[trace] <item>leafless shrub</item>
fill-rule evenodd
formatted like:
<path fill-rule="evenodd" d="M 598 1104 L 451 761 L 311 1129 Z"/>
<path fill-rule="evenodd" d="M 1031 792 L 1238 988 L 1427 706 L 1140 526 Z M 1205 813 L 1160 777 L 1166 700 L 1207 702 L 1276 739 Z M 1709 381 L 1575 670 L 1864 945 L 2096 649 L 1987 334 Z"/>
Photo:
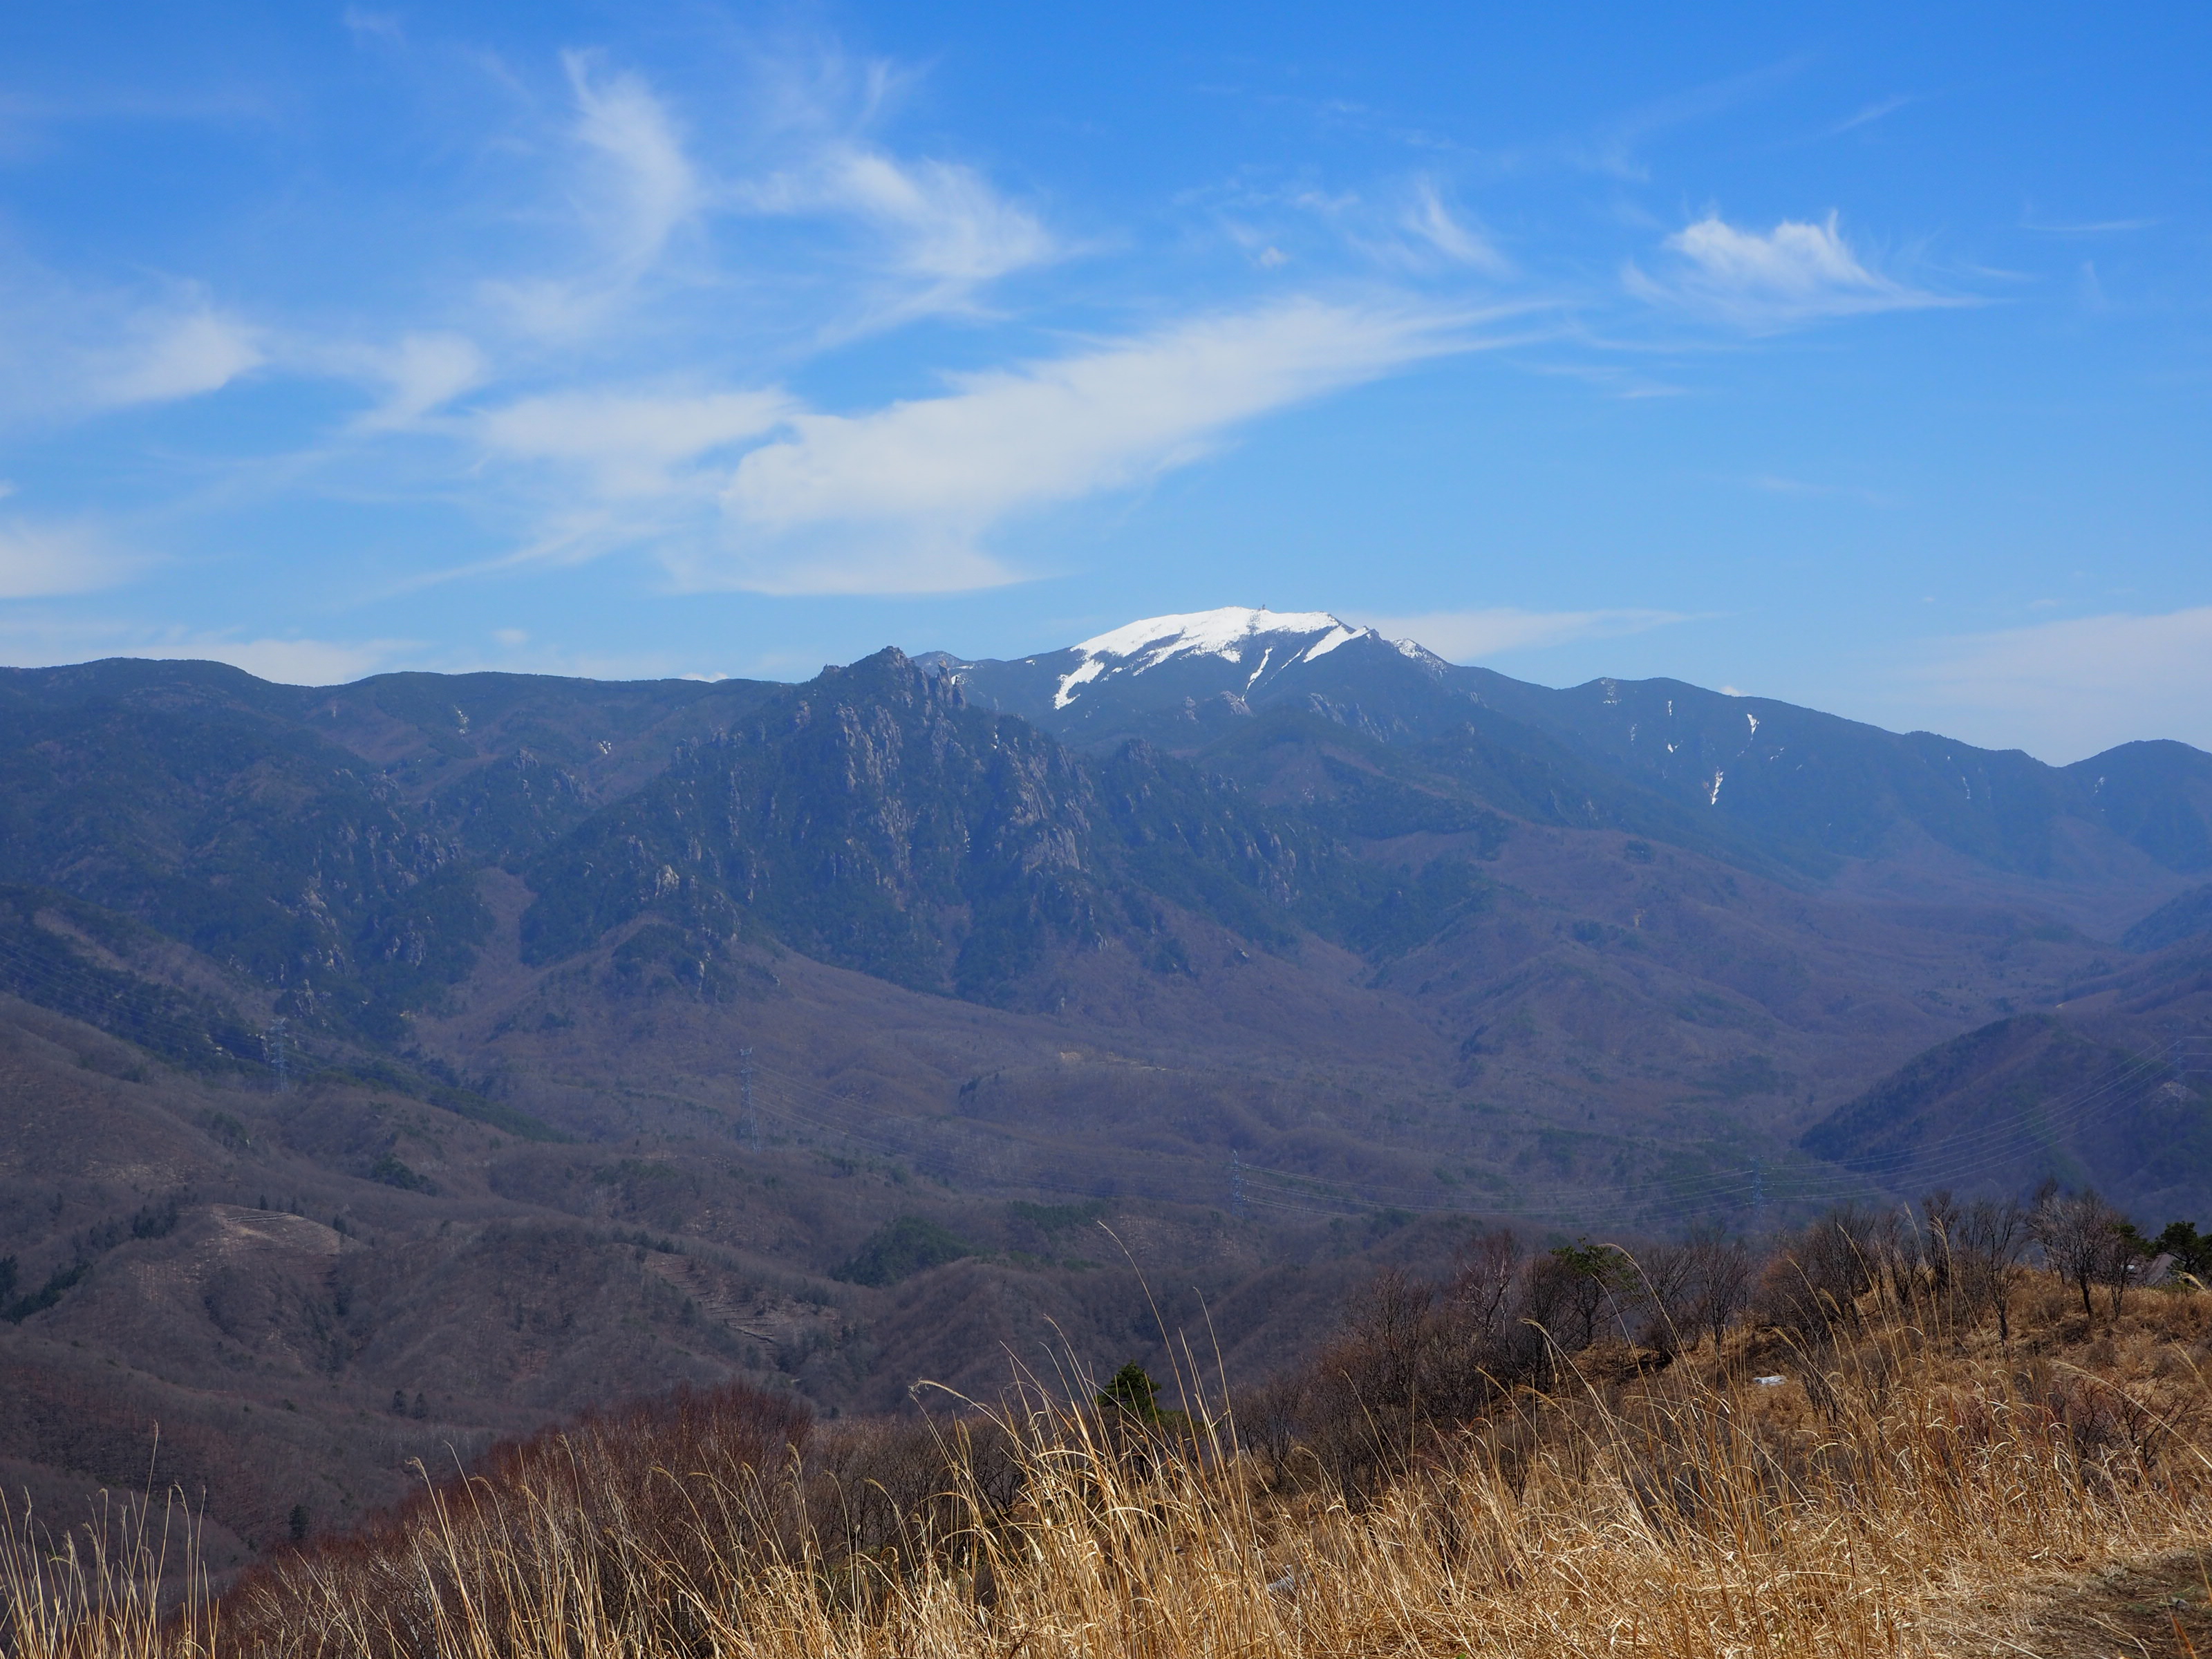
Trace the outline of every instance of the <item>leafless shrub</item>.
<path fill-rule="evenodd" d="M 1896 1248 L 1894 1221 L 1853 1205 L 1834 1209 L 1782 1241 L 1760 1273 L 1752 1304 L 1756 1316 L 1802 1339 L 1826 1340 L 1839 1328 L 1856 1328 L 1862 1318 L 1861 1299 L 1887 1282 Z"/>
<path fill-rule="evenodd" d="M 1752 1285 L 1752 1257 L 1745 1242 L 1713 1228 L 1694 1231 L 1680 1241 L 1647 1247 L 1633 1253 L 1645 1293 L 1645 1316 L 1637 1339 L 1644 1346 L 1668 1353 L 1709 1338 L 1717 1343 L 1747 1306 Z"/>

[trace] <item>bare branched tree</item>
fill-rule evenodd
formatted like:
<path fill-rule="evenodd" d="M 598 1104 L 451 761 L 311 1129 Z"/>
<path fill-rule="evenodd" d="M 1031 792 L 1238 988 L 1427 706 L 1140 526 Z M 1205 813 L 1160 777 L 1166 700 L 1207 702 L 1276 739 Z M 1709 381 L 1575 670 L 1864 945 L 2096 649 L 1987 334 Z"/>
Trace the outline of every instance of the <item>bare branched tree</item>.
<path fill-rule="evenodd" d="M 2031 1242 L 2030 1212 L 2016 1201 L 1983 1199 L 1970 1204 L 1953 1224 L 1949 1235 L 1953 1269 L 1960 1293 L 1972 1312 L 1990 1308 L 1997 1316 L 2001 1342 L 2009 1346 L 2011 1298 L 2021 1261 Z"/>
<path fill-rule="evenodd" d="M 1522 1254 L 1518 1240 L 1510 1230 L 1502 1228 L 1478 1232 L 1461 1246 L 1449 1292 L 1450 1302 L 1474 1334 L 1486 1342 L 1495 1342 L 1503 1334 L 1522 1263 Z"/>
<path fill-rule="evenodd" d="M 2046 1188 L 2039 1196 L 2029 1224 L 2032 1236 L 2051 1270 L 2076 1289 L 2081 1299 L 2086 1321 L 2094 1318 L 2093 1291 L 2124 1275 L 2130 1251 L 2121 1227 L 2125 1218 L 2090 1188 L 2070 1194 Z"/>

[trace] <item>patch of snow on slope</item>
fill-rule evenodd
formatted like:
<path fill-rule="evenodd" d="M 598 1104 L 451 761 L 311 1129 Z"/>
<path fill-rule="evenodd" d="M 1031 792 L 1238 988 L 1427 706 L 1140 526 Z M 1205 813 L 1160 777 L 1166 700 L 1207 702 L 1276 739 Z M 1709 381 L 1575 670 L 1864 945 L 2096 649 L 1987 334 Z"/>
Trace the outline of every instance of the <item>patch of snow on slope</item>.
<path fill-rule="evenodd" d="M 1063 677 L 1055 692 L 1054 704 L 1055 708 L 1065 708 L 1073 699 L 1076 688 L 1097 676 L 1107 665 L 1107 659 L 1103 657 L 1094 657 L 1086 659 L 1068 675 Z"/>
<path fill-rule="evenodd" d="M 1306 651 L 1304 660 L 1311 662 L 1350 641 L 1358 638 L 1369 630 L 1352 629 L 1338 623 L 1326 636 Z"/>

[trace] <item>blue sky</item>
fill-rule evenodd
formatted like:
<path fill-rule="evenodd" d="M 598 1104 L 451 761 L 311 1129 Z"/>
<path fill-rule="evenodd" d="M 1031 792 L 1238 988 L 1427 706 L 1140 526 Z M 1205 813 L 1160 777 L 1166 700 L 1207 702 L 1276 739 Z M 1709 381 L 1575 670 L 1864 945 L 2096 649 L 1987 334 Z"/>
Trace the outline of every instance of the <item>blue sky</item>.
<path fill-rule="evenodd" d="M 0 23 L 0 661 L 33 665 L 121 653 L 210 656 L 305 684 L 402 667 L 797 678 L 889 643 L 1000 656 L 1050 648 L 1140 616 L 1235 604 L 1328 610 L 1544 683 L 1664 673 L 2067 760 L 2134 737 L 2212 742 L 2212 125 L 2203 118 L 2212 16 L 2203 6 L 1711 8 L 1160 5 L 69 5 L 12 8 Z"/>

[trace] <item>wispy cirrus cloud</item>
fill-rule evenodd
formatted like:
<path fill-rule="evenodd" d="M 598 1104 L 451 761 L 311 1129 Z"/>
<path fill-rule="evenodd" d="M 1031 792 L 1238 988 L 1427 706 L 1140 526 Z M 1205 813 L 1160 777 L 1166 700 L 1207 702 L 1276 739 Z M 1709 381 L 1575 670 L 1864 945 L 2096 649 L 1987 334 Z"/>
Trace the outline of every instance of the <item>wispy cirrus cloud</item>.
<path fill-rule="evenodd" d="M 29 605 L 0 609 L 0 659 L 18 666 L 46 666 L 116 657 L 221 662 L 273 682 L 312 686 L 336 684 L 398 667 L 422 665 L 435 658 L 422 641 L 392 638 L 335 640 L 291 634 L 258 635 L 249 629 L 198 629 L 53 605 Z M 437 665 L 463 671 L 480 665 L 477 660 L 464 658 Z"/>
<path fill-rule="evenodd" d="M 309 687 L 343 684 L 404 664 L 421 653 L 419 641 L 379 640 L 350 642 L 295 637 L 275 637 L 244 640 L 215 635 L 167 639 L 133 649 L 130 654 L 154 658 L 223 662 L 267 681 Z"/>
<path fill-rule="evenodd" d="M 2020 228 L 2023 230 L 2043 234 L 2069 237 L 2095 237 L 2130 234 L 2155 228 L 2163 222 L 2156 218 L 2127 218 L 2055 222 L 2039 220 L 2031 215 L 2023 216 Z"/>
<path fill-rule="evenodd" d="M 1921 100 L 1911 95 L 1897 94 L 1864 106 L 1849 116 L 1823 130 L 1819 136 L 1823 138 L 1833 137 L 1881 122 L 1897 112 Z"/>
<path fill-rule="evenodd" d="M 647 80 L 635 72 L 607 70 L 596 53 L 569 51 L 562 58 L 574 103 L 566 194 L 589 250 L 577 268 L 560 275 L 491 279 L 483 285 L 486 295 L 531 333 L 572 336 L 592 325 L 629 297 L 660 262 L 674 234 L 702 209 L 702 185 L 672 111 Z"/>
<path fill-rule="evenodd" d="M 1641 106 L 1579 138 L 1544 148 L 1534 154 L 1564 161 L 1573 166 L 1634 182 L 1649 174 L 1644 152 L 1658 137 L 1679 129 L 1705 123 L 1742 104 L 1765 97 L 1799 75 L 1810 60 L 1799 54 L 1747 72 L 1698 85 Z"/>
<path fill-rule="evenodd" d="M 961 378 L 946 397 L 897 403 L 863 415 L 794 414 L 787 435 L 747 453 L 723 491 L 724 532 L 715 553 L 684 572 L 690 581 L 785 592 L 942 592 L 1012 580 L 1015 574 L 982 544 L 989 532 L 1021 512 L 1142 483 L 1212 453 L 1240 425 L 1295 404 L 1376 378 L 1421 359 L 1477 348 L 1476 319 L 1403 308 L 1302 301 L 1192 320 L 1068 356 Z"/>
<path fill-rule="evenodd" d="M 1842 234 L 1837 213 L 1820 222 L 1782 220 L 1770 233 L 1739 228 L 1712 213 L 1668 237 L 1663 245 L 1671 259 L 1655 276 L 1632 260 L 1624 269 L 1623 283 L 1631 294 L 1647 301 L 1759 334 L 1840 317 L 1962 305 L 1972 301 L 1918 289 L 1872 268 L 1852 249 Z"/>
<path fill-rule="evenodd" d="M 1425 177 L 1414 180 L 1410 201 L 1400 216 L 1399 223 L 1406 234 L 1449 262 L 1494 277 L 1511 275 L 1512 265 L 1484 232 L 1473 223 L 1463 211 L 1447 201 L 1435 179 Z"/>
<path fill-rule="evenodd" d="M 1475 215 L 1456 198 L 1447 179 L 1422 172 L 1364 188 L 1328 189 L 1306 180 L 1270 185 L 1241 179 L 1218 189 L 1190 192 L 1184 202 L 1215 214 L 1219 230 L 1261 269 L 1277 270 L 1297 262 L 1329 267 L 1350 259 L 1395 280 L 1409 277 L 1448 284 L 1474 277 L 1497 281 L 1516 276 L 1516 268 Z"/>
<path fill-rule="evenodd" d="M 350 382 L 358 403 L 228 491 L 361 486 L 361 496 L 461 505 L 503 545 L 470 547 L 468 571 L 582 561 L 623 550 L 660 562 L 681 586 L 798 593 L 951 592 L 1020 578 L 1006 532 L 1024 514 L 1135 488 L 1203 459 L 1271 413 L 1492 341 L 1474 299 L 1510 280 L 1531 303 L 1620 315 L 1619 295 L 1594 302 L 1580 275 L 1550 284 L 1525 217 L 1510 260 L 1486 228 L 1467 164 L 1425 149 L 1420 168 L 1205 199 L 1199 212 L 1249 216 L 1255 272 L 1183 268 L 1052 295 L 1008 277 L 1101 253 L 944 141 L 904 142 L 896 70 L 837 55 L 750 60 L 722 86 L 674 63 L 653 74 L 616 52 L 547 47 L 532 68 L 501 69 L 477 152 L 495 156 L 416 222 L 436 257 L 395 256 L 390 287 L 334 322 L 274 300 L 267 324 L 198 289 L 164 288 L 106 307 L 65 364 L 82 410 L 200 397 L 249 375 Z M 1642 299 L 1757 332 L 1850 313 L 1953 302 L 1911 287 L 1846 243 L 1834 218 L 1753 232 L 1711 216 L 1679 232 L 1629 280 Z M 1459 611 L 1420 624 L 1454 651 L 1482 654 L 1662 625 L 1673 613 Z M 1639 144 L 1765 92 L 1796 69 L 1787 64 L 1644 108 L 1573 164 L 1634 178 Z M 957 362 L 994 365 L 930 381 L 943 341 L 922 330 L 869 362 L 851 343 L 930 315 L 960 319 Z M 354 11 L 347 23 L 390 61 L 416 52 L 388 17 Z M 1039 354 L 1035 331 L 1079 317 L 1093 335 L 1058 356 Z M 1668 389 L 1623 374 L 1607 347 L 1577 365 L 1639 394 Z M 451 576 L 451 566 L 401 573 L 386 592 Z M 1022 335 L 988 331 L 1018 306 Z M 452 224 L 496 225 L 497 237 L 450 232 Z M 301 400 L 322 416 L 327 386 Z"/>
<path fill-rule="evenodd" d="M 1691 614 L 1661 610 L 1620 609 L 1564 611 L 1536 611 L 1514 608 L 1492 608 L 1389 616 L 1350 613 L 1346 619 L 1374 628 L 1392 639 L 1409 639 L 1450 661 L 1473 662 L 1519 650 L 1534 649 L 1587 640 L 1620 637 L 1698 618 Z"/>
<path fill-rule="evenodd" d="M 381 382 L 385 395 L 356 424 L 362 432 L 406 428 L 485 382 L 492 374 L 492 364 L 473 340 L 457 332 L 409 333 L 391 348 L 356 352 L 348 367 L 372 383 Z"/>
<path fill-rule="evenodd" d="M 875 304 L 870 321 L 878 323 L 923 312 L 965 309 L 981 289 L 1008 275 L 1061 258 L 1064 249 L 1033 212 L 1006 198 L 973 167 L 939 160 L 900 158 L 874 146 L 839 138 L 821 147 L 796 167 L 737 188 L 736 199 L 757 214 L 780 216 L 824 216 L 852 222 L 876 245 L 873 264 L 900 290 Z"/>

